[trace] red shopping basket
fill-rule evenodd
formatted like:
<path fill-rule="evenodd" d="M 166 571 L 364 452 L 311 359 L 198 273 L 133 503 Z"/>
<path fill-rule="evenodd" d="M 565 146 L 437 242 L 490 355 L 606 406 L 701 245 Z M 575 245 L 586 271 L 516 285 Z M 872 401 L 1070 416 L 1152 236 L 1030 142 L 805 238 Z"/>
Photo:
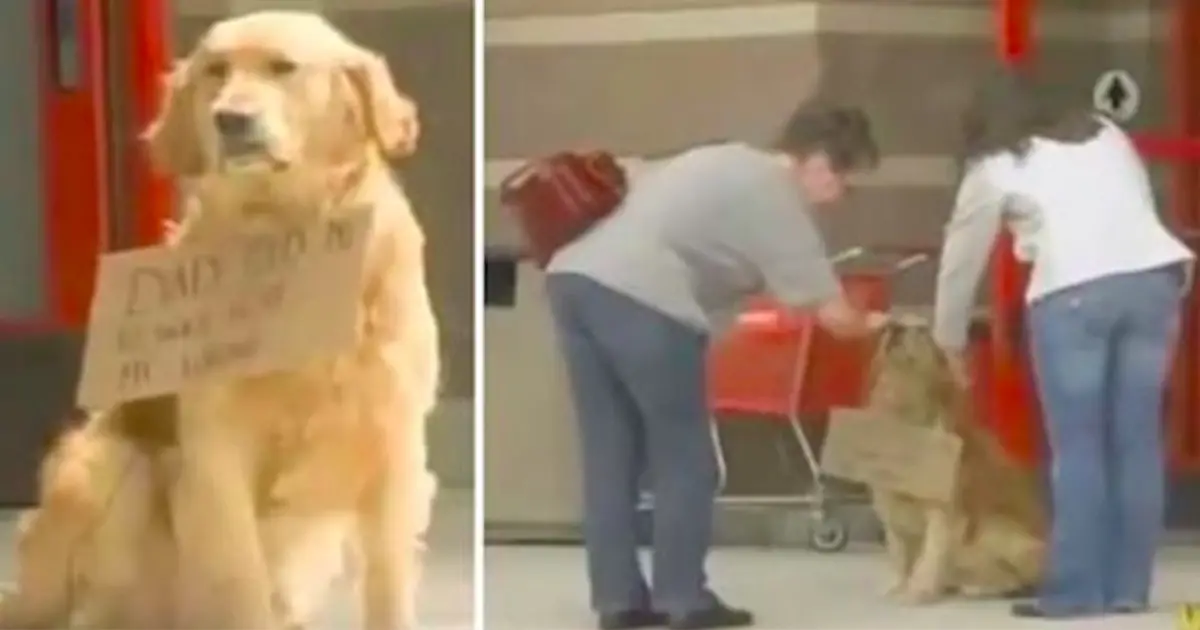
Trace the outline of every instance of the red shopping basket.
<path fill-rule="evenodd" d="M 864 394 L 866 369 L 874 348 L 870 340 L 839 340 L 818 326 L 813 315 L 789 309 L 768 297 L 761 297 L 751 301 L 733 326 L 710 350 L 708 370 L 709 405 L 714 412 L 735 412 L 788 417 L 799 414 L 823 414 L 833 407 L 860 406 Z M 891 299 L 888 275 L 882 274 L 856 273 L 843 275 L 842 280 L 848 300 L 857 307 L 873 310 L 887 310 Z"/>

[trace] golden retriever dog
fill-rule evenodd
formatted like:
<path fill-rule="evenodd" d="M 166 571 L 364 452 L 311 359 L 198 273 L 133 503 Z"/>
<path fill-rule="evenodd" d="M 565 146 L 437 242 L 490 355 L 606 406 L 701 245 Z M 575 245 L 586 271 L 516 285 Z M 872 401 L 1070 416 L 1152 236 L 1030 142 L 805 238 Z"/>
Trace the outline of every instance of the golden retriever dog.
<path fill-rule="evenodd" d="M 415 104 L 396 89 L 383 58 L 354 44 L 314 13 L 271 11 L 241 16 L 215 24 L 168 77 L 165 103 L 145 137 L 153 162 L 176 178 L 186 198 L 185 214 L 168 241 L 174 243 L 227 238 L 255 225 L 286 225 L 333 218 L 368 207 L 373 214 L 354 346 L 345 352 L 277 373 L 196 383 L 173 396 L 135 402 L 92 415 L 60 441 L 43 464 L 40 504 L 21 525 L 16 588 L 0 602 L 0 628 L 277 628 L 300 625 L 310 618 L 345 565 L 355 568 L 365 629 L 400 630 L 413 628 L 423 540 L 436 484 L 427 467 L 425 423 L 437 396 L 439 359 L 436 324 L 426 286 L 423 233 L 386 160 L 414 152 L 419 130 Z"/>
<path fill-rule="evenodd" d="M 955 433 L 963 443 L 954 499 L 950 504 L 925 501 L 876 487 L 871 488 L 874 508 L 883 525 L 887 550 L 897 579 L 888 594 L 910 603 L 930 603 L 951 592 L 974 597 L 1004 597 L 1025 594 L 1041 581 L 1048 519 L 1036 485 L 1010 458 L 987 428 L 972 419 L 969 392 L 958 383 L 946 358 L 934 342 L 927 325 L 919 321 L 889 324 L 880 335 L 879 348 L 872 366 L 869 406 L 905 422 Z"/>

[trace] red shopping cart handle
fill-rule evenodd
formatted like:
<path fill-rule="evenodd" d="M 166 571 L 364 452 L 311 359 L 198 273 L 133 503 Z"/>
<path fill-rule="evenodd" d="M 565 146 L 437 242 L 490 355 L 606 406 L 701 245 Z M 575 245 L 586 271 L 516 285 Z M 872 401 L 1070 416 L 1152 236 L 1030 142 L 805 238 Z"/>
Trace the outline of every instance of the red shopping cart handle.
<path fill-rule="evenodd" d="M 753 334 L 761 336 L 787 336 L 793 334 L 802 324 L 801 318 L 783 309 L 767 308 L 759 308 L 745 311 L 739 314 L 736 321 L 736 326 L 739 332 Z"/>

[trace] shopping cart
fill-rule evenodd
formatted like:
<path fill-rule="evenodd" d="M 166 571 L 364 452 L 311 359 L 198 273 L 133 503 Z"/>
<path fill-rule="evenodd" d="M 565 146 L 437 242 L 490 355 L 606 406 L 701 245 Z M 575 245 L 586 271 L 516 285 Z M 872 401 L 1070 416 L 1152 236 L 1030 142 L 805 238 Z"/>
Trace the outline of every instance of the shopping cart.
<path fill-rule="evenodd" d="M 870 340 L 836 340 L 816 325 L 814 316 L 783 307 L 767 297 L 750 302 L 731 329 L 710 351 L 708 382 L 710 405 L 714 415 L 713 430 L 723 489 L 727 471 L 717 422 L 728 422 L 735 418 L 767 418 L 784 421 L 800 448 L 812 480 L 807 493 L 794 495 L 752 495 L 722 496 L 720 502 L 728 504 L 809 508 L 814 522 L 807 539 L 811 548 L 824 553 L 844 550 L 849 538 L 847 523 L 830 509 L 832 505 L 805 422 L 827 420 L 831 408 L 861 406 L 866 392 L 866 369 L 874 350 Z M 897 261 L 881 269 L 840 275 L 849 301 L 860 308 L 884 312 L 890 307 L 892 283 L 897 276 L 933 258 L 930 251 L 855 248 L 837 254 L 832 260 L 837 265 L 854 259 L 886 257 Z"/>

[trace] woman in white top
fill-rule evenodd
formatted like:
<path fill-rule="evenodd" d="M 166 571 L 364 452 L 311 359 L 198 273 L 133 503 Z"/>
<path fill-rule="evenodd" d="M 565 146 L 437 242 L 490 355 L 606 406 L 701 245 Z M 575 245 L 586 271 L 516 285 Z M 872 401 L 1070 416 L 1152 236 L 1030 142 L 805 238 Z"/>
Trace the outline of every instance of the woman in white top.
<path fill-rule="evenodd" d="M 1145 610 L 1148 606 L 1155 543 L 1163 526 L 1165 461 L 1162 433 L 1163 395 L 1179 327 L 1180 298 L 1187 286 L 1193 254 L 1161 223 L 1145 167 L 1128 137 L 1115 124 L 1090 111 L 1058 108 L 1029 78 L 1010 71 L 992 78 L 979 90 L 964 117 L 963 172 L 954 210 L 946 227 L 935 309 L 935 336 L 954 364 L 961 366 L 968 322 L 996 235 L 1004 225 L 1014 233 L 1016 257 L 1031 264 L 1026 325 L 1050 451 L 1053 521 L 1045 581 L 1036 601 L 1014 605 L 1013 614 L 1026 617 L 1069 617 Z"/>

